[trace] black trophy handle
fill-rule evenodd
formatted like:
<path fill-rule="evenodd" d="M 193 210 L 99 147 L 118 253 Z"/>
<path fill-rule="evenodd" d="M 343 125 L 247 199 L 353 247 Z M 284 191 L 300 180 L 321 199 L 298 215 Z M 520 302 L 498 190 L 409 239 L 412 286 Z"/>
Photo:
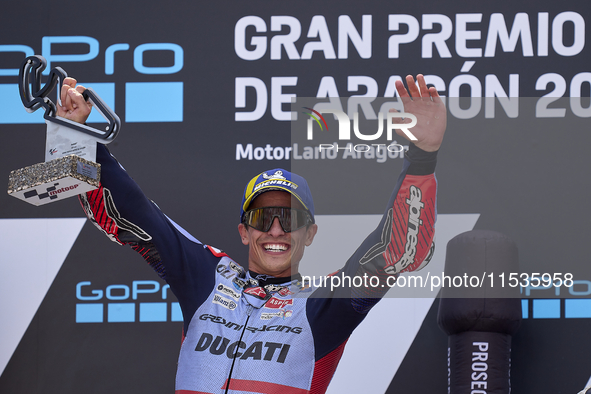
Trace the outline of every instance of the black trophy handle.
<path fill-rule="evenodd" d="M 108 123 L 104 130 L 92 127 L 85 124 L 78 123 L 62 117 L 51 116 L 47 111 L 44 116 L 49 121 L 60 124 L 75 130 L 92 136 L 100 140 L 100 143 L 107 144 L 113 141 L 119 132 L 121 125 L 120 119 L 115 113 L 91 88 L 87 88 L 82 94 L 85 99 L 90 102 L 99 113 Z"/>
<path fill-rule="evenodd" d="M 44 100 L 45 96 L 39 95 L 41 88 L 41 75 L 47 64 L 45 59 L 41 56 L 35 55 L 26 58 L 21 65 L 19 72 L 19 91 L 21 100 L 27 111 L 31 113 L 42 107 L 48 107 Z M 48 93 L 46 88 L 43 93 Z"/>
<path fill-rule="evenodd" d="M 109 142 L 115 139 L 120 130 L 121 122 L 119 118 L 115 112 L 95 93 L 93 89 L 87 88 L 83 93 L 85 100 L 89 101 L 93 106 L 106 121 L 107 119 L 108 125 L 105 130 L 105 133 L 109 133 L 103 138 Z"/>
<path fill-rule="evenodd" d="M 55 117 L 57 113 L 55 105 L 47 96 L 51 93 L 56 86 L 58 87 L 57 95 L 59 100 L 60 93 L 59 90 L 67 77 L 67 73 L 63 69 L 59 67 L 54 67 L 50 72 L 49 79 L 43 88 L 38 91 L 37 96 L 44 99 L 44 100 L 48 106 L 46 109 L 45 119 L 49 116 Z M 40 82 L 40 77 L 36 80 Z"/>
<path fill-rule="evenodd" d="M 26 58 L 21 65 L 19 73 L 19 92 L 24 106 L 27 111 L 31 113 L 42 107 L 46 110 L 44 116 L 46 120 L 63 125 L 67 127 L 92 136 L 98 139 L 102 143 L 107 144 L 114 140 L 119 132 L 121 125 L 120 119 L 110 107 L 91 89 L 87 89 L 82 93 L 84 98 L 91 103 L 100 114 L 108 123 L 104 130 L 99 129 L 75 122 L 62 117 L 58 117 L 55 104 L 47 97 L 56 86 L 60 89 L 68 75 L 61 67 L 56 67 L 51 70 L 48 81 L 42 89 L 41 86 L 41 78 L 43 70 L 47 67 L 47 63 L 44 57 L 38 55 L 34 55 Z"/>

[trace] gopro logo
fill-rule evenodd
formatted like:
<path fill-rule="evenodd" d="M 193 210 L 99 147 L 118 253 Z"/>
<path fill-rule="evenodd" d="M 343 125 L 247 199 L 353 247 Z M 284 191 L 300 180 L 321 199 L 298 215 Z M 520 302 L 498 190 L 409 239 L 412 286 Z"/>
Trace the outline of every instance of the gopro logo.
<path fill-rule="evenodd" d="M 138 122 L 183 122 L 183 82 L 94 82 L 80 80 L 81 85 L 93 89 L 103 100 L 112 109 L 127 123 Z M 41 54 L 48 62 L 43 74 L 47 76 L 54 63 L 96 61 L 101 51 L 99 41 L 93 37 L 83 36 L 46 36 L 41 39 Z M 180 45 L 173 43 L 145 43 L 133 48 L 133 68 L 137 73 L 145 75 L 167 75 L 179 73 L 184 65 L 184 50 Z M 20 99 L 17 83 L 0 83 L 0 124 L 44 124 L 42 110 L 32 115 L 25 111 Z M 115 74 L 116 66 L 116 52 L 121 59 L 120 52 L 131 51 L 130 45 L 126 43 L 119 43 L 108 46 L 104 51 L 104 71 L 106 76 Z M 0 45 L 0 53 L 22 53 L 24 58 L 34 55 L 36 51 L 29 45 L 16 44 L 18 45 Z M 145 54 L 152 51 L 158 51 L 160 57 L 173 64 L 164 67 L 149 66 L 145 65 Z M 0 62 L 0 81 L 5 77 L 14 77 L 19 75 L 19 64 L 13 64 L 9 69 L 4 62 Z M 105 120 L 94 110 L 88 119 L 88 123 L 101 123 Z M 125 103 L 115 103 L 115 90 L 125 90 Z M 64 49 L 60 50 L 60 46 L 78 49 L 75 54 L 63 54 Z M 64 69 L 69 69 L 65 64 Z"/>
<path fill-rule="evenodd" d="M 76 298 L 81 301 L 98 301 L 106 298 L 110 302 L 84 302 L 76 304 L 76 323 L 105 323 L 105 304 L 106 306 L 106 322 L 110 323 L 133 322 L 171 322 L 183 321 L 182 313 L 178 302 L 167 302 L 167 292 L 170 288 L 169 284 L 161 287 L 160 282 L 149 280 L 138 280 L 132 282 L 131 286 L 123 284 L 115 284 L 107 286 L 104 290 L 93 288 L 90 281 L 79 282 L 76 286 Z M 144 299 L 142 303 L 137 301 L 141 294 Z M 154 294 L 151 298 L 148 294 Z M 145 301 L 157 301 L 155 302 L 143 302 Z M 154 300 L 155 296 L 159 300 Z"/>

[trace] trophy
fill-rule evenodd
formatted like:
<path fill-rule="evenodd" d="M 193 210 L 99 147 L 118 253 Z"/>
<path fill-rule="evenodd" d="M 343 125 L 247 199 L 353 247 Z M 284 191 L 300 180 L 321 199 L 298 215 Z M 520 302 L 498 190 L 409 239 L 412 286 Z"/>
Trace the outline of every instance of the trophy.
<path fill-rule="evenodd" d="M 63 69 L 56 67 L 51 70 L 48 81 L 41 89 L 41 74 L 47 64 L 43 57 L 35 55 L 26 58 L 19 71 L 19 90 L 21 99 L 28 113 L 32 113 L 41 107 L 45 108 L 44 117 L 47 127 L 45 162 L 12 171 L 9 176 L 8 194 L 37 206 L 87 192 L 99 187 L 100 179 L 100 164 L 96 163 L 96 142 L 107 144 L 113 141 L 120 129 L 120 119 L 91 88 L 87 89 L 81 94 L 108 123 L 105 129 L 101 130 L 57 116 L 56 106 L 47 96 L 58 85 L 57 97 L 59 101 L 61 87 L 67 75 Z"/>

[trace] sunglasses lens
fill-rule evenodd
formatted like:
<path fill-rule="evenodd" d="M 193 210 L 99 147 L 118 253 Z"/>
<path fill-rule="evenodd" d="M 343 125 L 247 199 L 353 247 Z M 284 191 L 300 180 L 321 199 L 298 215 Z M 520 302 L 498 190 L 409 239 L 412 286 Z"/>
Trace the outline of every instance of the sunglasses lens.
<path fill-rule="evenodd" d="M 245 223 L 250 226 L 260 231 L 266 232 L 271 227 L 272 223 L 272 216 L 267 215 L 262 209 L 257 209 L 246 212 L 245 217 Z"/>
<path fill-rule="evenodd" d="M 289 232 L 294 231 L 307 225 L 309 221 L 309 215 L 304 211 L 282 207 L 265 207 L 252 210 L 245 213 L 245 224 L 246 224 L 260 231 L 265 232 L 269 231 L 275 218 L 278 218 L 281 226 L 284 232 Z"/>
<path fill-rule="evenodd" d="M 308 223 L 308 215 L 306 212 L 298 210 L 292 209 L 290 213 L 290 222 L 289 226 L 292 232 L 307 225 Z M 286 228 L 286 226 L 283 227 Z"/>

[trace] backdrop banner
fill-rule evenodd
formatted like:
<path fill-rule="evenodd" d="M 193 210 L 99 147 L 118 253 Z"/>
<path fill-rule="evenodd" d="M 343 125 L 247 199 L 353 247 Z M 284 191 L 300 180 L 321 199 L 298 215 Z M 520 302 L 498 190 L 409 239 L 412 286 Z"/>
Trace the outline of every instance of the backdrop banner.
<path fill-rule="evenodd" d="M 511 385 L 514 393 L 578 393 L 590 379 L 591 283 L 586 246 L 590 238 L 591 196 L 586 143 L 591 143 L 590 7 L 587 2 L 483 2 L 426 0 L 410 3 L 340 1 L 287 3 L 263 2 L 205 3 L 181 0 L 173 3 L 104 1 L 91 3 L 33 1 L 3 4 L 0 21 L 0 174 L 7 189 L 9 172 L 44 160 L 46 126 L 41 112 L 27 113 L 18 94 L 18 69 L 26 56 L 41 55 L 48 61 L 42 84 L 53 67 L 62 67 L 83 86 L 92 88 L 121 119 L 121 131 L 108 148 L 161 211 L 202 242 L 223 250 L 244 266 L 249 256 L 237 233 L 241 197 L 248 180 L 265 170 L 281 167 L 307 176 L 314 198 L 318 236 L 302 260 L 302 273 L 320 277 L 340 268 L 369 232 L 377 226 L 404 162 L 400 150 L 410 142 L 383 129 L 382 140 L 341 141 L 335 116 L 324 115 L 328 131 L 313 121 L 313 140 L 307 139 L 308 116 L 301 107 L 331 102 L 349 118 L 352 132 L 355 112 L 360 114 L 363 135 L 377 133 L 379 113 L 401 108 L 394 82 L 419 73 L 446 98 L 448 129 L 438 156 L 436 246 L 432 261 L 420 274 L 428 286 L 392 289 L 351 336 L 328 393 L 443 393 L 448 383 L 447 336 L 437 325 L 438 298 L 444 266 L 447 241 L 471 229 L 498 231 L 514 241 L 519 251 L 519 272 L 453 273 L 469 285 L 472 276 L 496 288 L 504 286 L 521 305 L 522 324 L 511 340 Z M 0 332 L 0 393 L 172 393 L 182 335 L 182 313 L 167 284 L 130 248 L 117 246 L 88 222 L 76 197 L 36 207 L 0 192 Z M 94 110 L 87 124 L 104 128 L 105 120 Z M 319 144 L 338 144 L 341 149 L 320 151 Z"/>

